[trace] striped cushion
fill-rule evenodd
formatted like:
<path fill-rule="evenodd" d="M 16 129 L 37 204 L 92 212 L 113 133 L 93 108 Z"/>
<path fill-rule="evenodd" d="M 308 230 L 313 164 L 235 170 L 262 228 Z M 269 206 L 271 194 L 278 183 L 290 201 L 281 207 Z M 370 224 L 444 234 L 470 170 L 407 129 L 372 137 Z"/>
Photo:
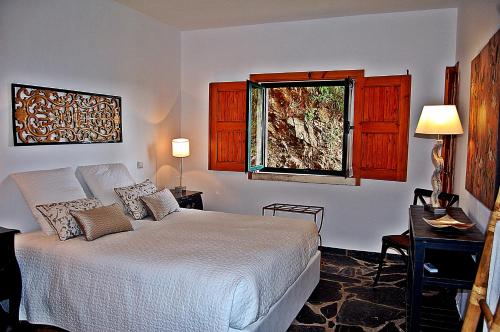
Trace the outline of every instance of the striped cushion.
<path fill-rule="evenodd" d="M 160 220 L 169 214 L 180 210 L 179 204 L 172 194 L 168 188 L 167 188 L 160 191 L 146 196 L 142 196 L 141 199 L 146 205 L 151 214 L 155 220 Z"/>

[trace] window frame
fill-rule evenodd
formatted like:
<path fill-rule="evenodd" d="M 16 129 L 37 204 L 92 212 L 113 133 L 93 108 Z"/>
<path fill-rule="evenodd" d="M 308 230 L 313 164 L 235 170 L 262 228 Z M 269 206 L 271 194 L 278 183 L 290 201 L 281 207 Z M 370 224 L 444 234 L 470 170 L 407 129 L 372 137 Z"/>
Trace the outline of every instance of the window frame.
<path fill-rule="evenodd" d="M 286 72 L 264 73 L 254 73 L 249 75 L 249 80 L 259 83 L 268 82 L 286 81 L 327 80 L 339 80 L 349 78 L 355 81 L 355 85 L 353 91 L 353 96 L 354 94 L 352 109 L 353 111 L 352 116 L 355 127 L 360 123 L 363 106 L 363 91 L 365 75 L 364 69 L 352 69 L 350 70 L 339 70 L 317 71 Z M 356 139 L 356 130 L 354 130 L 354 134 L 351 138 L 353 152 L 351 161 L 352 173 L 348 176 L 356 179 L 356 185 L 360 185 L 361 174 L 359 163 L 361 151 L 357 145 L 359 140 Z M 251 172 L 249 172 L 249 177 L 251 177 Z"/>
<path fill-rule="evenodd" d="M 261 84 L 248 80 L 247 81 L 247 89 L 246 112 L 246 146 L 245 151 L 246 155 L 245 160 L 245 172 L 252 172 L 259 171 L 264 169 L 265 159 L 265 132 L 262 138 L 261 144 L 261 148 L 263 152 L 262 160 L 262 164 L 252 166 L 251 157 L 250 152 L 252 143 L 251 140 L 251 135 L 250 131 L 252 126 L 251 105 L 253 94 L 252 94 L 254 87 L 265 91 L 265 88 Z M 264 113 L 266 102 L 265 97 L 265 93 L 263 93 L 262 102 L 262 112 Z M 262 114 L 261 123 L 261 127 L 264 127 L 265 123 L 267 123 L 267 119 L 263 116 L 266 114 Z"/>
<path fill-rule="evenodd" d="M 315 175 L 340 176 L 347 178 L 350 174 L 350 168 L 347 164 L 349 159 L 349 154 L 355 151 L 349 151 L 349 136 L 351 125 L 349 115 L 351 111 L 354 89 L 354 81 L 348 77 L 334 79 L 326 79 L 290 80 L 277 81 L 259 83 L 251 81 L 247 81 L 247 147 L 246 151 L 247 155 L 245 168 L 247 172 L 261 171 L 260 172 Z M 307 169 L 278 167 L 270 167 L 266 166 L 267 157 L 268 123 L 268 88 L 295 87 L 317 87 L 319 86 L 344 86 L 344 92 L 343 124 L 342 143 L 342 165 L 341 170 Z M 252 98 L 252 93 L 254 88 L 263 89 L 262 108 L 261 122 L 262 138 L 261 146 L 262 152 L 262 165 L 251 166 L 251 156 L 249 153 L 252 145 L 250 133 L 252 122 L 251 106 Z"/>

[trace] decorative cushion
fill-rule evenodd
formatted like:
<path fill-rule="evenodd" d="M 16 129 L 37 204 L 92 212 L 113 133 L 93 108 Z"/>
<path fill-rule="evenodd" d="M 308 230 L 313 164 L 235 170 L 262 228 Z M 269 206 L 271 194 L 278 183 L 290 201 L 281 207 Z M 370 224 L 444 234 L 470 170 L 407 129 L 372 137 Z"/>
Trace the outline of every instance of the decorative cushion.
<path fill-rule="evenodd" d="M 77 169 L 77 174 L 84 182 L 84 187 L 86 186 L 91 195 L 92 196 L 98 199 L 105 205 L 109 205 L 117 202 L 121 207 L 122 205 L 121 201 L 113 189 L 119 187 L 129 186 L 135 184 L 135 182 L 125 165 L 119 163 L 114 164 L 105 164 L 99 165 L 79 166 Z"/>
<path fill-rule="evenodd" d="M 70 213 L 70 211 L 80 211 L 87 210 L 102 206 L 101 202 L 94 198 L 85 198 L 76 200 L 35 206 L 47 220 L 57 233 L 61 241 L 82 235 L 82 233 L 75 219 Z"/>
<path fill-rule="evenodd" d="M 157 190 L 156 186 L 148 179 L 144 181 L 144 182 L 125 187 L 117 188 L 114 189 L 115 191 L 121 199 L 125 207 L 125 211 L 133 216 L 137 220 L 145 218 L 149 214 L 144 204 L 139 197 L 154 194 Z"/>
<path fill-rule="evenodd" d="M 71 167 L 48 170 L 33 171 L 11 174 L 11 176 L 18 186 L 24 198 L 32 212 L 36 220 L 45 234 L 51 235 L 56 233 L 52 227 L 36 207 L 38 205 L 48 204 L 54 202 L 58 202 L 67 201 L 85 198 L 86 196 Z"/>
<path fill-rule="evenodd" d="M 145 204 L 150 213 L 154 218 L 154 220 L 160 220 L 169 214 L 180 210 L 179 204 L 171 192 L 168 188 L 146 196 L 139 197 Z"/>
<path fill-rule="evenodd" d="M 105 235 L 121 232 L 133 230 L 132 225 L 123 212 L 122 208 L 116 203 L 108 206 L 98 207 L 90 210 L 82 211 L 70 211 L 71 215 L 75 218 L 83 232 L 87 241 L 91 241 L 96 239 Z"/>

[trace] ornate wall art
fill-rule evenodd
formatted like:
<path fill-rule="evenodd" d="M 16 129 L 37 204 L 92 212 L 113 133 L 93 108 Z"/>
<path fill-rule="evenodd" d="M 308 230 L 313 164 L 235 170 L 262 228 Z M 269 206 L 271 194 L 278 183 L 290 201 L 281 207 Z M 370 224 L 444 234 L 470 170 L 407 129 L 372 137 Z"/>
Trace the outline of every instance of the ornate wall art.
<path fill-rule="evenodd" d="M 13 132 L 15 145 L 68 144 L 103 143 L 117 143 L 122 141 L 121 97 L 108 95 L 19 84 L 12 84 Z"/>
<path fill-rule="evenodd" d="M 500 30 L 498 30 L 481 51 L 478 56 L 472 60 L 471 69 L 470 105 L 469 116 L 468 149 L 466 179 L 466 189 L 489 209 L 493 209 L 496 195 L 500 181 L 499 157 L 500 149 L 499 131 L 500 101 Z"/>

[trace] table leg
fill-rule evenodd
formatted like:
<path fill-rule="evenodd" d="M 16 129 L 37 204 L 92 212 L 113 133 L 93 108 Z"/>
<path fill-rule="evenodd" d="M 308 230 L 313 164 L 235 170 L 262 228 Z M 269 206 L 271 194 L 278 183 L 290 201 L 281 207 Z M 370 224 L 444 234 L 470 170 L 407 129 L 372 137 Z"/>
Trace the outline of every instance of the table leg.
<path fill-rule="evenodd" d="M 9 322 L 15 330 L 19 324 L 19 305 L 21 302 L 21 273 L 18 266 L 16 261 L 12 261 L 9 268 L 10 274 L 8 281 L 10 285 L 9 304 L 9 311 L 8 316 Z"/>
<path fill-rule="evenodd" d="M 411 280 L 409 282 L 408 296 L 409 306 L 407 331 L 419 331 L 420 314 L 422 295 L 422 290 L 423 286 L 422 281 L 424 270 L 423 266 L 425 257 L 425 249 L 422 243 L 416 241 L 415 244 L 413 256 L 408 262 L 409 266 L 408 268 L 410 273 L 410 264 L 412 264 Z"/>

